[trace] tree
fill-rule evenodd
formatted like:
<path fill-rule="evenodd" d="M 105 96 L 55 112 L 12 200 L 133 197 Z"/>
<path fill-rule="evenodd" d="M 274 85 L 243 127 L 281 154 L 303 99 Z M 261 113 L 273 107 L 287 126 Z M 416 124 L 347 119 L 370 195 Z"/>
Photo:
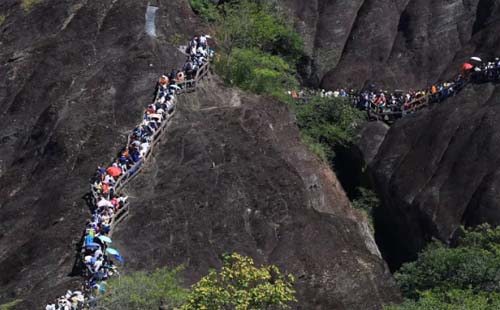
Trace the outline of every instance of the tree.
<path fill-rule="evenodd" d="M 366 119 L 364 113 L 354 108 L 345 98 L 322 98 L 318 96 L 313 97 L 305 104 L 297 102 L 292 105 L 297 117 L 297 122 L 303 136 L 306 136 L 305 142 L 313 142 L 317 145 L 323 145 L 323 153 L 328 157 L 323 159 L 332 161 L 335 155 L 334 149 L 338 146 L 348 146 L 353 142 L 356 136 L 356 130 Z"/>
<path fill-rule="evenodd" d="M 485 310 L 500 309 L 500 295 L 495 293 L 491 294 L 481 293 L 475 293 L 470 290 L 452 290 L 445 292 L 441 292 L 427 291 L 422 293 L 418 301 L 410 300 L 405 301 L 402 305 L 385 307 L 385 310 Z"/>
<path fill-rule="evenodd" d="M 432 243 L 419 255 L 416 261 L 404 264 L 395 276 L 403 294 L 407 299 L 403 305 L 399 306 L 389 307 L 388 310 L 448 310 L 473 310 L 500 309 L 500 250 L 500 227 L 493 228 L 488 225 L 482 225 L 473 229 L 463 230 L 462 237 L 458 239 L 452 247 L 446 245 L 439 242 Z"/>
<path fill-rule="evenodd" d="M 216 65 L 218 71 L 221 72 L 226 82 L 232 85 L 236 85 L 245 90 L 260 94 L 268 94 L 279 93 L 282 89 L 295 87 L 298 84 L 293 75 L 294 71 L 282 58 L 265 53 L 255 49 L 244 49 L 236 48 L 231 58 L 223 55 Z"/>
<path fill-rule="evenodd" d="M 142 272 L 144 271 L 135 272 L 129 275 L 111 279 L 108 284 L 107 290 L 99 300 L 103 309 L 118 310 L 146 310 L 157 309 L 163 303 L 167 305 L 172 309 L 181 306 L 187 295 L 187 290 L 181 287 L 177 276 L 181 268 L 170 270 L 167 268 L 162 268 L 152 272 Z"/>
<path fill-rule="evenodd" d="M 187 299 L 187 303 L 183 305 L 182 310 L 222 310 L 226 309 L 243 310 L 289 309 L 289 303 L 296 301 L 295 294 L 293 287 L 294 279 L 292 275 L 282 275 L 276 266 L 271 266 L 255 267 L 252 259 L 235 253 L 230 255 L 225 255 L 223 259 L 223 265 L 221 271 L 211 270 L 208 275 L 202 278 L 199 282 L 194 285 Z"/>
<path fill-rule="evenodd" d="M 456 246 L 451 248 L 436 242 L 427 247 L 419 256 L 417 261 L 404 264 L 395 276 L 404 295 L 409 298 L 417 298 L 419 292 L 427 290 L 436 290 L 445 291 L 453 289 L 471 289 L 477 292 L 484 291 L 493 291 L 500 292 L 500 258 L 498 252 L 500 228 L 493 229 L 484 225 L 475 229 L 464 232 L 464 236 L 457 242 Z"/>
<path fill-rule="evenodd" d="M 220 51 L 230 57 L 234 48 L 247 49 L 257 49 L 263 52 L 282 57 L 291 65 L 295 65 L 303 54 L 303 40 L 299 34 L 295 32 L 283 14 L 280 14 L 276 6 L 266 1 L 239 0 L 235 1 L 227 2 L 219 6 L 220 10 L 219 18 L 216 22 L 217 37 L 222 50 Z"/>

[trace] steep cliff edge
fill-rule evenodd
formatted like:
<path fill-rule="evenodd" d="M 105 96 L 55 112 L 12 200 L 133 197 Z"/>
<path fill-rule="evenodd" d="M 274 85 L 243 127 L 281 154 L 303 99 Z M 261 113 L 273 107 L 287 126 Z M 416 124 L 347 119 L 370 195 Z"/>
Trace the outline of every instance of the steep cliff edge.
<path fill-rule="evenodd" d="M 149 269 L 164 265 L 174 266 L 182 264 L 186 265 L 186 277 L 190 284 L 211 268 L 220 266 L 220 254 L 234 251 L 254 257 L 260 263 L 273 263 L 296 276 L 298 296 L 297 309 L 381 309 L 381 305 L 398 299 L 398 295 L 387 269 L 370 234 L 367 222 L 353 210 L 332 171 L 307 150 L 300 140 L 293 116 L 286 107 L 272 100 L 246 95 L 236 91 L 224 89 L 217 81 L 212 81 L 197 93 L 182 97 L 176 115 L 168 129 L 169 133 L 156 152 L 154 162 L 135 183 L 129 194 L 134 197 L 132 213 L 115 233 L 119 248 L 130 260 L 126 267 L 130 270 Z M 140 231 L 141 238 L 135 238 Z"/>
<path fill-rule="evenodd" d="M 384 130 L 364 130 L 362 141 L 383 141 L 379 149 L 371 144 L 360 145 L 365 151 L 365 159 L 369 162 L 372 179 L 384 202 L 384 207 L 377 212 L 375 221 L 377 241 L 385 257 L 393 268 L 397 268 L 402 262 L 415 258 L 417 253 L 433 237 L 449 242 L 459 225 L 475 225 L 486 222 L 496 225 L 500 224 L 500 210 L 498 206 L 498 173 L 497 169 L 498 155 L 498 105 L 500 101 L 500 87 L 492 82 L 479 85 L 470 85 L 457 96 L 443 103 L 396 122 L 385 135 Z M 490 60 L 500 48 L 500 39 L 497 30 L 500 25 L 499 21 L 495 21 L 476 33 L 470 41 L 458 55 L 462 60 L 473 53 Z M 450 68 L 447 73 L 450 77 L 454 70 Z"/>
<path fill-rule="evenodd" d="M 147 1 L 42 1 L 26 13 L 19 5 L 19 1 L 0 1 L 0 14 L 6 17 L 0 27 L 0 272 L 0 304 L 16 298 L 24 300 L 23 309 L 39 307 L 49 300 L 61 294 L 68 288 L 77 287 L 81 282 L 79 278 L 69 278 L 84 225 L 89 213 L 82 197 L 88 190 L 88 180 L 98 164 L 107 163 L 126 141 L 125 133 L 135 125 L 146 103 L 151 100 L 155 82 L 159 73 L 181 65 L 183 58 L 167 40 L 174 34 L 187 35 L 196 31 L 197 21 L 184 1 L 169 2 L 169 8 L 158 13 L 158 39 L 150 38 L 144 32 L 144 17 Z"/>
<path fill-rule="evenodd" d="M 323 0 L 302 1 L 294 0 L 279 0 L 283 8 L 290 15 L 298 30 L 304 35 L 308 59 L 304 64 L 305 75 L 313 85 L 320 85 L 325 88 L 350 87 L 358 88 L 363 85 L 374 83 L 379 87 L 400 88 L 411 88 L 424 87 L 440 78 L 446 78 L 447 68 L 459 64 L 461 52 L 469 53 L 475 51 L 468 46 L 473 36 L 489 26 L 497 19 L 500 2 L 496 0 L 445 1 L 415 0 L 386 1 L 380 0 L 339 0 L 335 1 Z M 483 42 L 475 42 L 477 47 Z"/>
<path fill-rule="evenodd" d="M 0 2 L 0 13 L 6 17 L 1 25 L 0 132 L 0 304 L 16 299 L 22 300 L 19 309 L 36 308 L 82 282 L 78 277 L 70 277 L 88 210 L 82 197 L 88 190 L 88 180 L 98 164 L 109 162 L 125 141 L 125 133 L 135 125 L 146 103 L 150 101 L 158 74 L 179 66 L 184 59 L 169 42 L 203 31 L 184 0 L 170 1 L 157 12 L 157 38 L 148 37 L 144 32 L 147 1 L 42 1 L 27 12 L 21 9 L 17 0 Z M 130 218 L 119 227 L 114 238 L 127 262 L 126 270 L 181 264 L 187 265 L 186 279 L 191 282 L 219 263 L 218 255 L 227 251 L 238 251 L 255 257 L 258 261 L 275 263 L 296 276 L 300 302 L 297 308 L 362 309 L 380 309 L 382 304 L 398 299 L 398 293 L 369 231 L 366 221 L 354 212 L 331 170 L 308 152 L 300 142 L 293 118 L 286 108 L 270 100 L 245 95 L 224 89 L 218 84 L 211 84 L 197 94 L 181 100 L 179 112 L 153 164 L 129 191 L 135 197 Z"/>

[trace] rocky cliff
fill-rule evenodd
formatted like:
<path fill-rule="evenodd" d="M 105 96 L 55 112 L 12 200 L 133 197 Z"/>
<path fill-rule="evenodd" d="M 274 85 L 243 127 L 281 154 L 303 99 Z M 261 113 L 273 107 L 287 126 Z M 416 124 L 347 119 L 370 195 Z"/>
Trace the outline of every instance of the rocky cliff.
<path fill-rule="evenodd" d="M 384 200 L 384 208 L 380 209 L 376 217 L 377 241 L 390 265 L 395 268 L 405 261 L 415 258 L 416 254 L 430 239 L 435 238 L 449 242 L 460 225 L 471 226 L 486 222 L 496 225 L 500 224 L 500 210 L 498 206 L 498 190 L 499 174 L 497 170 L 498 154 L 498 110 L 500 87 L 492 82 L 479 85 L 470 85 L 457 96 L 429 109 L 399 121 L 387 131 L 374 125 L 363 131 L 360 146 L 370 167 L 370 172 L 373 182 Z M 457 58 L 465 59 L 473 53 L 490 60 L 500 48 L 500 39 L 497 30 L 500 25 L 497 20 L 478 30 L 462 51 L 457 53 Z M 450 67 L 447 74 L 451 75 L 454 69 Z"/>
<path fill-rule="evenodd" d="M 36 5 L 29 11 L 24 11 L 16 0 L 0 1 L 0 14 L 6 18 L 0 26 L 0 298 L 0 304 L 16 298 L 26 300 L 21 309 L 41 306 L 49 297 L 53 298 L 80 281 L 76 278 L 67 277 L 71 272 L 86 219 L 90 213 L 81 197 L 88 191 L 88 180 L 98 164 L 107 163 L 126 141 L 126 134 L 137 122 L 145 105 L 151 99 L 158 74 L 182 63 L 183 59 L 168 42 L 174 33 L 185 37 L 195 31 L 197 22 L 184 1 L 169 2 L 169 10 L 162 10 L 158 17 L 158 39 L 147 37 L 144 31 L 144 17 L 147 1 L 44 1 Z"/>
<path fill-rule="evenodd" d="M 130 184 L 129 192 L 134 198 L 131 215 L 118 229 L 114 238 L 127 261 L 126 271 L 185 264 L 187 284 L 195 281 L 210 268 L 219 266 L 219 254 L 237 250 L 263 263 L 274 263 L 296 276 L 299 302 L 296 307 L 300 309 L 380 309 L 382 304 L 398 300 L 398 293 L 370 233 L 366 220 L 353 211 L 335 175 L 300 143 L 293 117 L 285 107 L 269 99 L 256 97 L 225 89 L 213 80 L 196 95 L 185 96 L 180 103 L 179 111 L 153 162 L 139 179 Z M 185 1 L 158 2 L 156 38 L 145 35 L 145 16 L 147 1 L 43 1 L 24 11 L 16 0 L 8 0 L 0 2 L 0 14 L 6 17 L 0 27 L 0 101 L 1 105 L 0 142 L 0 304 L 16 299 L 22 300 L 19 309 L 35 308 L 79 284 L 81 279 L 71 276 L 83 227 L 89 212 L 82 196 L 88 191 L 88 180 L 98 164 L 109 162 L 125 142 L 126 133 L 136 124 L 143 108 L 150 100 L 158 74 L 180 65 L 183 61 L 172 43 L 203 30 Z"/>
<path fill-rule="evenodd" d="M 132 215 L 115 233 L 120 249 L 133 260 L 127 265 L 128 269 L 149 269 L 163 265 L 185 265 L 188 282 L 196 281 L 210 268 L 219 266 L 221 254 L 234 251 L 252 256 L 260 263 L 271 263 L 296 276 L 299 302 L 296 309 L 381 309 L 381 304 L 397 300 L 397 293 L 365 220 L 352 210 L 344 193 L 332 171 L 307 150 L 300 140 L 293 116 L 285 106 L 271 100 L 245 95 L 236 91 L 226 90 L 216 82 L 210 82 L 196 94 L 182 97 L 178 112 L 169 128 L 170 133 L 157 151 L 154 162 L 130 190 L 135 199 Z"/>
<path fill-rule="evenodd" d="M 496 0 L 453 0 L 449 1 L 409 0 L 388 1 L 380 0 L 339 0 L 335 1 L 323 0 L 302 1 L 298 0 L 279 0 L 285 11 L 289 13 L 298 30 L 304 35 L 308 58 L 304 64 L 304 74 L 313 85 L 320 85 L 325 88 L 348 87 L 358 88 L 373 83 L 379 87 L 406 88 L 424 87 L 440 78 L 446 78 L 448 68 L 459 64 L 461 55 L 475 51 L 468 46 L 473 36 L 490 26 L 497 19 L 500 2 Z"/>

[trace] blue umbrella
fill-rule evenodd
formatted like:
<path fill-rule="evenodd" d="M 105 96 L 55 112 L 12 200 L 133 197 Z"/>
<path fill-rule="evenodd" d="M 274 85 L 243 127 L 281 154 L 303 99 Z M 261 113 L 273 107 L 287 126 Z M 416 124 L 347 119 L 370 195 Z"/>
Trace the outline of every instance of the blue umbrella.
<path fill-rule="evenodd" d="M 101 235 L 102 236 L 98 236 L 98 240 L 99 239 L 103 242 L 108 243 L 112 243 L 112 241 L 109 237 Z"/>
<path fill-rule="evenodd" d="M 124 258 L 122 256 L 118 255 L 113 255 L 117 260 L 123 264 L 124 262 Z"/>
<path fill-rule="evenodd" d="M 86 243 L 85 246 L 86 248 L 91 249 L 95 248 L 96 249 L 100 248 L 100 245 L 98 243 L 92 242 L 90 243 Z"/>
<path fill-rule="evenodd" d="M 120 255 L 119 253 L 116 249 L 112 248 L 108 248 L 107 247 L 106 252 L 112 255 Z"/>

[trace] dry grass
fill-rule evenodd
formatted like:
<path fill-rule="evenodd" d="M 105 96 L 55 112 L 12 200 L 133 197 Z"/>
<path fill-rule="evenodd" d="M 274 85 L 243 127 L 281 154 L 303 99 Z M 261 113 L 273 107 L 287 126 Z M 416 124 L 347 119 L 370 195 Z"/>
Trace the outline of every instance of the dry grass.
<path fill-rule="evenodd" d="M 0 310 L 10 310 L 15 306 L 23 300 L 17 299 L 10 302 L 0 305 Z"/>
<path fill-rule="evenodd" d="M 35 5 L 41 2 L 41 0 L 22 0 L 21 5 L 21 6 L 25 12 L 29 12 Z"/>

